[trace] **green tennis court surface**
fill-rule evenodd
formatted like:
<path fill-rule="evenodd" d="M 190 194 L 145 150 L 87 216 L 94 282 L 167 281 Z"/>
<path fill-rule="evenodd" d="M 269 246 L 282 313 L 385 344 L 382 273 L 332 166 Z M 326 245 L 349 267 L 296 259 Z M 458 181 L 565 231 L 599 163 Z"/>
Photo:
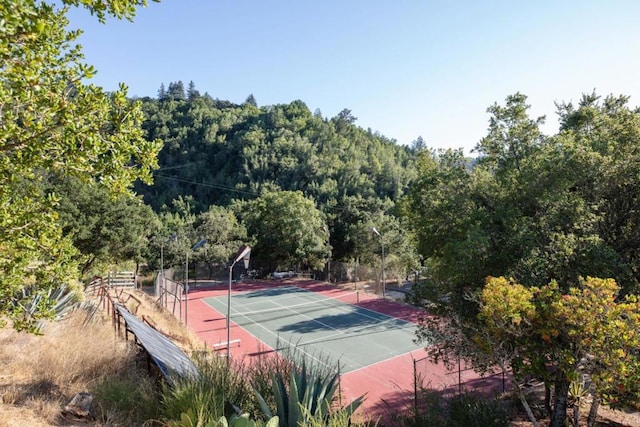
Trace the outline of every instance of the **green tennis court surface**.
<path fill-rule="evenodd" d="M 284 345 L 293 345 L 311 357 L 322 360 L 329 359 L 336 363 L 339 359 L 341 372 L 345 373 L 421 348 L 413 343 L 415 327 L 412 323 L 292 286 L 287 286 L 231 295 L 231 321 L 237 324 L 269 346 L 277 350 L 282 350 Z M 220 313 L 227 315 L 227 296 L 205 298 L 204 301 Z M 351 299 L 355 301 L 355 296 L 351 294 Z"/>

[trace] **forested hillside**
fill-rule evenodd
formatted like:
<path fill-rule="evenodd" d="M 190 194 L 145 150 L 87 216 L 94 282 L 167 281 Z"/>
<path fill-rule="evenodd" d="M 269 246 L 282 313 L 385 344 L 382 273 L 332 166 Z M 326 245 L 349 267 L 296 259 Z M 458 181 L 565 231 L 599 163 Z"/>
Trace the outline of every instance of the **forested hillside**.
<path fill-rule="evenodd" d="M 357 119 L 346 109 L 333 118 L 324 118 L 319 110 L 314 113 L 299 99 L 287 104 L 259 106 L 252 95 L 241 105 L 215 99 L 207 94 L 201 95 L 192 82 L 186 89 L 181 81 L 160 87 L 157 98 L 141 99 L 146 118 L 144 124 L 148 140 L 160 139 L 165 143 L 159 155 L 159 169 L 155 172 L 153 186 L 140 186 L 136 189 L 157 212 L 171 210 L 176 199 L 180 198 L 190 204 L 189 209 L 196 214 L 207 210 L 211 205 L 228 206 L 234 201 L 249 201 L 266 192 L 275 191 L 301 191 L 326 216 L 334 259 L 352 258 L 357 245 L 354 234 L 374 218 L 392 214 L 396 202 L 416 178 L 415 151 L 381 135 L 358 127 L 355 123 Z M 397 222 L 391 217 L 384 222 Z"/>

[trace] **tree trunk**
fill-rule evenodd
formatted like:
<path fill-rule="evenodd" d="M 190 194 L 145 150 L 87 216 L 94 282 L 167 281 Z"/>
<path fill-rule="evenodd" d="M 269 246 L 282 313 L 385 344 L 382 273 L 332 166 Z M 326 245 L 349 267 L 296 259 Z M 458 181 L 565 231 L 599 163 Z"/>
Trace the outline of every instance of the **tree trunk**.
<path fill-rule="evenodd" d="M 596 419 L 600 403 L 600 400 L 599 396 L 594 393 L 592 396 L 592 402 L 588 416 L 587 423 L 587 427 L 593 427 L 595 424 Z"/>
<path fill-rule="evenodd" d="M 539 424 L 529 405 L 527 400 L 522 389 L 519 384 L 517 379 L 514 376 L 513 383 L 515 388 L 518 396 L 531 422 L 533 427 L 539 427 Z"/>
<path fill-rule="evenodd" d="M 573 426 L 575 427 L 579 427 L 580 417 L 580 400 L 576 399 L 573 405 Z"/>
<path fill-rule="evenodd" d="M 551 400 L 551 388 L 548 380 L 544 381 L 545 394 L 544 405 L 547 417 L 551 417 L 552 415 Z"/>
<path fill-rule="evenodd" d="M 81 274 L 83 275 L 90 269 L 94 262 L 96 258 L 95 256 L 91 256 L 84 264 L 81 270 Z"/>
<path fill-rule="evenodd" d="M 570 383 L 561 370 L 556 374 L 555 387 L 555 393 L 553 413 L 551 420 L 550 427 L 564 427 L 568 404 L 568 392 Z"/>

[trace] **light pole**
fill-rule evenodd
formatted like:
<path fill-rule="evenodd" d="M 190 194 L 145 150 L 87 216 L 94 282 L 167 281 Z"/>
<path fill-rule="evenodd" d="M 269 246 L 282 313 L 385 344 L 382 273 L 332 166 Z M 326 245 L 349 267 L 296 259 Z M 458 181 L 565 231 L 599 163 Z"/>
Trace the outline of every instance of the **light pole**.
<path fill-rule="evenodd" d="M 186 252 L 185 279 L 185 285 L 184 289 L 185 295 L 185 326 L 188 326 L 188 292 L 189 288 L 188 279 L 188 266 L 189 252 L 197 249 L 201 247 L 206 243 L 206 239 L 202 239 L 196 243 Z"/>
<path fill-rule="evenodd" d="M 382 254 L 382 292 L 383 300 L 385 297 L 386 290 L 385 273 L 385 259 L 384 244 L 383 239 L 381 234 L 375 227 L 371 227 L 371 231 L 380 237 L 381 246 Z"/>
<path fill-rule="evenodd" d="M 233 268 L 237 262 L 243 259 L 244 261 L 245 270 L 249 265 L 249 260 L 251 249 L 249 246 L 243 245 L 239 249 L 233 261 L 229 267 L 229 280 L 228 284 L 227 307 L 227 317 L 226 321 L 227 339 L 227 364 L 231 363 L 230 362 L 230 326 L 231 304 L 231 291 Z"/>
<path fill-rule="evenodd" d="M 163 305 L 166 306 L 166 284 L 164 266 L 164 256 L 163 252 L 164 244 L 172 241 L 176 239 L 178 235 L 174 234 L 166 239 L 161 240 L 161 275 L 162 285 L 160 291 L 160 300 Z"/>

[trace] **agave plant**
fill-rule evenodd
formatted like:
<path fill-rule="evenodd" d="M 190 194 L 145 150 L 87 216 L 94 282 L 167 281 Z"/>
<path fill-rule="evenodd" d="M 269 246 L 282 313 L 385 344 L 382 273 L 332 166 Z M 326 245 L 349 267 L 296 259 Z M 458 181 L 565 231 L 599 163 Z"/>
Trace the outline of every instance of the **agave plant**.
<path fill-rule="evenodd" d="M 285 381 L 280 373 L 274 374 L 272 378 L 273 391 L 276 403 L 276 410 L 279 420 L 279 427 L 296 427 L 300 425 L 305 425 L 310 417 L 325 420 L 330 416 L 334 395 L 338 388 L 338 374 L 321 375 L 317 374 L 312 369 L 308 369 L 304 360 L 299 370 L 294 366 L 291 370 L 288 387 L 285 385 Z M 360 396 L 347 406 L 339 409 L 349 416 L 364 402 L 364 396 Z M 257 399 L 264 414 L 270 419 L 273 415 L 264 398 L 256 391 Z"/>
<path fill-rule="evenodd" d="M 37 313 L 48 313 L 49 317 L 55 320 L 59 320 L 63 318 L 76 308 L 78 307 L 78 295 L 70 288 L 67 285 L 63 284 L 45 291 L 34 288 L 26 288 L 22 290 L 20 297 L 16 297 L 12 302 L 16 313 L 20 313 L 20 318 L 15 320 L 18 329 L 26 329 L 34 333 L 40 333 L 43 323 L 33 321 L 38 318 Z"/>
<path fill-rule="evenodd" d="M 265 423 L 261 421 L 257 421 L 250 419 L 249 414 L 235 415 L 231 416 L 229 420 L 224 416 L 215 421 L 206 421 L 198 420 L 197 416 L 191 408 L 185 412 L 181 413 L 180 420 L 176 421 L 170 421 L 165 425 L 168 427 L 278 427 L 278 417 L 273 417 Z"/>
<path fill-rule="evenodd" d="M 225 417 L 221 418 L 219 422 L 221 427 L 278 427 L 279 423 L 279 420 L 277 416 L 272 417 L 265 423 L 261 421 L 256 421 L 251 419 L 247 413 L 240 415 L 232 415 L 228 422 Z"/>

